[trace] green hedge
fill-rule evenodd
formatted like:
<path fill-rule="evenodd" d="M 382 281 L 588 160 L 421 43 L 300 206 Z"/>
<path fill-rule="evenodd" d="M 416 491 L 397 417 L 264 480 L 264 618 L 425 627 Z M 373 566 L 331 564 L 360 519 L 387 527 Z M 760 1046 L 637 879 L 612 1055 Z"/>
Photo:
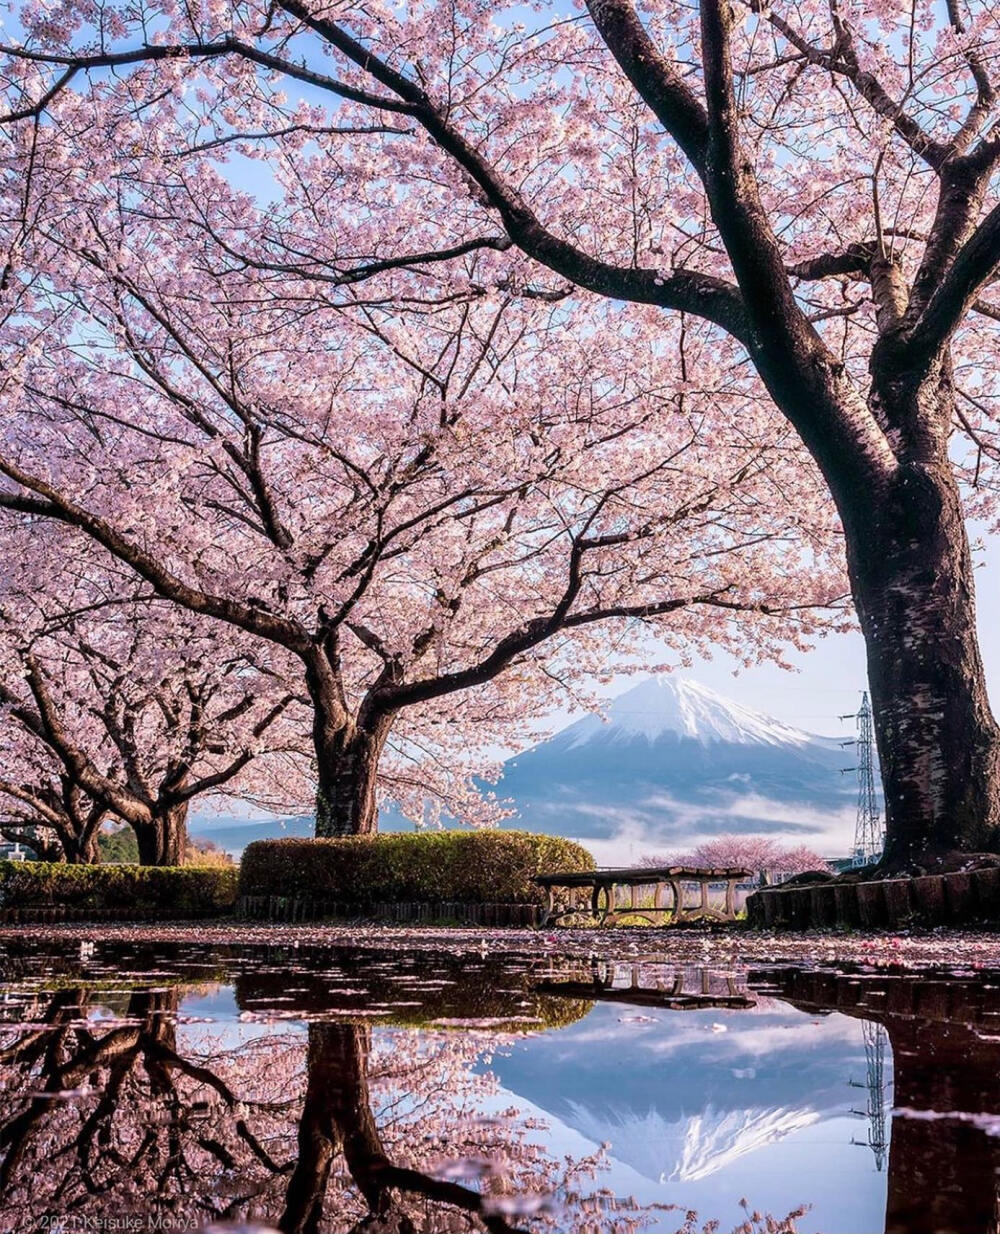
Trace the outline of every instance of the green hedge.
<path fill-rule="evenodd" d="M 530 880 L 540 871 L 584 871 L 594 869 L 594 859 L 584 847 L 563 838 L 522 832 L 492 831 L 470 832 L 453 831 L 393 834 L 337 839 L 285 839 L 256 841 L 245 849 L 240 869 L 239 895 L 303 896 L 334 903 L 365 905 L 391 901 L 490 903 L 541 903 L 544 895 Z"/>
<path fill-rule="evenodd" d="M 0 861 L 0 910 L 27 908 L 59 907 L 78 909 L 158 909 L 199 914 L 229 912 L 235 904 L 238 873 L 236 868 L 207 866 L 157 867 L 122 864 L 94 865 Z"/>

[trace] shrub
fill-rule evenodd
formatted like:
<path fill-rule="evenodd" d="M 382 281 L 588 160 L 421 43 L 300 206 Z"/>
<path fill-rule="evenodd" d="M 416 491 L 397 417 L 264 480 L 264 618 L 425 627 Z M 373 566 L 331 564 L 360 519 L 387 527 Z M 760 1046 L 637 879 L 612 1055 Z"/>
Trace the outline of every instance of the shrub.
<path fill-rule="evenodd" d="M 399 983 L 410 970 L 372 962 L 372 956 L 344 949 L 337 954 L 338 984 L 348 984 L 358 991 L 357 1020 L 366 1020 L 365 1009 L 373 1006 L 386 1009 L 378 1018 L 379 1026 L 451 1028 L 463 1029 L 470 1019 L 489 1022 L 492 1030 L 519 1032 L 532 1021 L 546 1028 L 566 1027 L 583 1018 L 595 1004 L 590 1000 L 540 988 L 536 974 L 526 969 L 511 969 L 509 957 L 491 954 L 472 966 L 464 955 L 438 954 L 421 967 L 427 984 L 415 987 Z M 270 1005 L 280 1004 L 283 1013 L 312 1019 L 325 1014 L 330 1006 L 329 958 L 321 951 L 306 954 L 286 948 L 268 948 L 257 965 L 241 967 L 232 979 L 237 1008 L 259 1012 Z M 351 1007 L 340 1007 L 337 1020 L 351 1020 Z M 294 983 L 289 982 L 289 972 L 294 971 Z"/>
<path fill-rule="evenodd" d="M 238 871 L 234 868 L 189 866 L 181 867 L 154 867 L 122 864 L 90 865 L 0 861 L 0 909 L 57 907 L 98 910 L 159 909 L 199 914 L 228 912 L 235 903 Z"/>
<path fill-rule="evenodd" d="M 240 869 L 239 895 L 299 896 L 361 906 L 388 901 L 487 903 L 541 903 L 544 897 L 530 878 L 541 871 L 586 871 L 594 868 L 593 856 L 581 846 L 564 838 L 511 831 L 449 832 L 445 831 L 327 839 L 290 838 L 256 841 L 245 849 Z"/>
<path fill-rule="evenodd" d="M 208 838 L 188 839 L 184 861 L 184 866 L 219 867 L 230 867 L 235 868 L 236 864 L 229 852 L 223 849 L 214 841 Z"/>

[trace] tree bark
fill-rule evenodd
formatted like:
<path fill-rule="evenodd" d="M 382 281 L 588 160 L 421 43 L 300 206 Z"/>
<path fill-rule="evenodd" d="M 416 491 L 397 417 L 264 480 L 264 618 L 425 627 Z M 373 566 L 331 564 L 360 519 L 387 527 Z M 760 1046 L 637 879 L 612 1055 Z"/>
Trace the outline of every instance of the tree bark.
<path fill-rule="evenodd" d="M 1000 731 L 990 709 L 977 636 L 973 571 L 958 487 L 948 459 L 946 433 L 937 441 L 925 442 L 904 461 L 885 492 L 841 503 L 853 594 L 866 645 L 874 726 L 885 794 L 886 842 L 881 868 L 885 873 L 912 872 L 954 864 L 960 852 L 996 851 L 1000 838 Z"/>
<path fill-rule="evenodd" d="M 62 846 L 65 856 L 65 861 L 70 864 L 97 864 L 100 860 L 98 837 L 96 831 L 86 835 L 70 837 L 63 835 L 62 840 Z"/>
<path fill-rule="evenodd" d="M 379 763 L 391 726 L 391 718 L 383 718 L 369 728 L 360 728 L 353 724 L 341 734 L 341 739 L 324 750 L 321 756 L 318 750 L 318 774 L 316 832 L 317 837 L 339 837 L 355 835 L 373 835 L 378 831 L 377 780 Z"/>
<path fill-rule="evenodd" d="M 938 1234 L 942 1231 L 960 1231 L 964 1234 L 998 1234 L 1000 1203 L 997 1180 L 1000 1167 L 1000 1145 L 987 1124 L 1000 1110 L 1000 1052 L 990 1034 L 956 1021 L 936 1022 L 918 1017 L 886 1016 L 885 1021 L 892 1049 L 894 1081 L 893 1104 L 896 1109 L 891 1126 L 885 1230 L 887 1234 Z M 987 1126 L 968 1117 L 980 1114 Z"/>
<path fill-rule="evenodd" d="M 187 824 L 188 803 L 184 802 L 154 812 L 148 822 L 132 823 L 137 839 L 140 865 L 156 866 L 183 866 L 187 844 Z"/>
<path fill-rule="evenodd" d="M 371 1219 L 386 1221 L 395 1206 L 385 1177 L 390 1165 L 381 1143 L 370 1101 L 366 1067 L 371 1046 L 370 1029 L 344 1024 L 318 1024 L 309 1027 L 308 1084 L 298 1138 L 299 1153 L 286 1198 L 286 1207 L 278 1226 L 286 1234 L 315 1234 L 322 1224 L 324 1198 L 333 1162 L 342 1152 L 346 1169 L 369 1209 Z M 392 1229 L 412 1229 L 411 1224 L 399 1213 Z"/>

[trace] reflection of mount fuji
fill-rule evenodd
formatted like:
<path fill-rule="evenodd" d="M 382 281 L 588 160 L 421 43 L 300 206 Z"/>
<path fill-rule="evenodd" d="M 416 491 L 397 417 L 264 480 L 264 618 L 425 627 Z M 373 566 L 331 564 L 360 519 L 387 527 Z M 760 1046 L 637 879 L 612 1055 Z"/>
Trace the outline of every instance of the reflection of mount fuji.
<path fill-rule="evenodd" d="M 633 839 L 681 844 L 723 832 L 777 832 L 802 835 L 835 829 L 849 831 L 843 821 L 856 796 L 855 778 L 841 774 L 850 757 L 837 740 L 809 734 L 725 698 L 699 683 L 668 674 L 645 680 L 609 703 L 604 717 L 588 715 L 532 749 L 506 762 L 497 795 L 512 798 L 522 817 L 514 824 L 535 830 L 605 840 L 628 832 Z"/>
<path fill-rule="evenodd" d="M 527 1096 L 546 1113 L 593 1142 L 609 1142 L 611 1155 L 650 1180 L 695 1181 L 722 1172 L 735 1162 L 820 1121 L 843 1115 L 852 1107 L 850 1081 L 864 1078 L 866 1065 L 861 1026 L 837 1015 L 806 1023 L 802 1015 L 777 1005 L 743 1012 L 665 1012 L 647 1022 L 634 1020 L 634 1011 L 606 1003 L 569 1028 L 534 1040 L 530 1050 L 514 1050 L 508 1058 L 498 1058 L 493 1066 L 506 1090 Z M 608 1066 L 613 1058 L 628 1058 L 628 1066 Z"/>
<path fill-rule="evenodd" d="M 692 1181 L 707 1178 L 735 1161 L 820 1120 L 821 1112 L 806 1108 L 754 1108 L 738 1110 L 718 1110 L 709 1105 L 703 1111 L 668 1122 L 658 1111 L 651 1109 L 644 1115 L 613 1109 L 600 1113 L 591 1107 L 571 1103 L 570 1123 L 582 1134 L 599 1143 L 612 1143 L 615 1158 L 628 1164 L 643 1175 L 668 1181 Z"/>

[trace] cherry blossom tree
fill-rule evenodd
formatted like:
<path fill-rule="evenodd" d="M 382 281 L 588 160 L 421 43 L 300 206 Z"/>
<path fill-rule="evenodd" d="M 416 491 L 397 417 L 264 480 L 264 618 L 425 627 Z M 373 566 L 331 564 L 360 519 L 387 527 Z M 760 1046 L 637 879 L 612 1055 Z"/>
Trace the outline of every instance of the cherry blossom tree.
<path fill-rule="evenodd" d="M 254 760 L 294 758 L 300 745 L 296 724 L 287 725 L 296 700 L 273 667 L 229 642 L 223 643 L 195 617 L 179 619 L 172 607 L 117 587 L 132 580 L 89 573 L 74 595 L 70 590 L 17 596 L 18 583 L 6 577 L 0 619 L 0 727 L 5 739 L 0 795 L 19 823 L 54 831 L 71 863 L 98 860 L 97 837 L 102 821 L 113 814 L 134 828 L 142 864 L 181 865 L 185 857 L 187 812 L 193 799 L 237 790 L 239 778 Z"/>
<path fill-rule="evenodd" d="M 686 320 L 651 338 L 641 313 L 622 315 L 614 342 L 603 335 L 603 303 L 597 300 L 564 313 L 559 294 L 494 270 L 473 246 L 456 293 L 375 260 L 353 279 L 247 257 L 300 203 L 297 177 L 278 207 L 262 207 L 221 178 L 210 155 L 145 182 L 111 150 L 115 172 L 62 184 L 26 210 L 20 260 L 33 285 L 12 299 L 5 331 L 20 358 L 5 390 L 14 412 L 5 428 L 0 503 L 13 517 L 54 519 L 88 536 L 165 599 L 294 657 L 312 708 L 318 835 L 369 833 L 377 826 L 378 774 L 388 747 L 387 790 L 415 813 L 442 765 L 449 771 L 436 795 L 451 812 L 469 816 L 469 747 L 515 742 L 558 692 L 653 630 L 681 656 L 722 642 L 748 659 L 775 654 L 839 615 L 818 613 L 842 594 L 840 551 L 831 504 L 817 500 L 814 472 L 792 435 L 753 395 L 737 356 L 708 382 L 675 380 L 718 342 Z M 365 218 L 349 237 L 343 221 L 337 237 L 361 248 L 370 227 Z M 39 168 L 58 152 L 39 148 Z M 63 143 L 55 128 L 38 140 Z"/>
<path fill-rule="evenodd" d="M 828 861 L 805 845 L 786 847 L 768 836 L 753 834 L 725 834 L 702 842 L 690 852 L 674 853 L 647 857 L 642 864 L 652 867 L 661 867 L 673 864 L 703 867 L 743 867 L 754 872 L 771 870 L 794 874 L 812 871 L 829 871 Z"/>
<path fill-rule="evenodd" d="M 46 758 L 34 739 L 18 725 L 4 724 L 5 741 L 4 774 L 0 779 L 0 833 L 5 839 L 27 846 L 39 860 L 91 864 L 98 860 L 98 834 L 108 811 L 103 803 L 93 800 L 53 758 Z"/>
<path fill-rule="evenodd" d="M 667 337 L 679 319 L 715 341 L 721 361 L 705 350 L 710 375 L 737 353 L 747 378 L 747 406 L 766 399 L 794 429 L 818 466 L 843 522 L 853 594 L 865 639 L 888 821 L 883 871 L 953 862 L 956 851 L 994 848 L 1000 803 L 1000 732 L 989 708 L 975 626 L 974 589 L 961 486 L 967 482 L 973 509 L 992 513 L 998 445 L 994 354 L 999 310 L 989 295 L 1000 250 L 995 20 L 983 0 L 899 7 L 873 0 L 795 5 L 703 0 L 696 6 L 635 6 L 631 0 L 591 0 L 581 12 L 434 0 L 399 8 L 310 0 L 225 5 L 24 6 L 22 41 L 7 48 L 7 166 L 20 177 L 9 189 L 8 289 L 31 283 L 19 262 L 42 195 L 23 186 L 32 177 L 62 185 L 95 167 L 118 174 L 112 142 L 133 171 L 118 191 L 143 195 L 155 183 L 183 181 L 186 160 L 233 155 L 232 177 L 265 158 L 289 204 L 249 238 L 230 228 L 219 237 L 237 263 L 357 290 L 366 276 L 404 270 L 425 300 L 501 287 L 558 299 L 567 314 L 596 298 L 607 305 L 588 336 L 596 350 L 614 349 L 618 323 L 635 314 L 651 338 Z M 39 476 L 8 456 L 5 474 L 44 502 Z"/>
<path fill-rule="evenodd" d="M 753 871 L 776 870 L 796 874 L 808 871 L 827 870 L 828 865 L 824 858 L 804 845 L 787 847 L 765 836 L 732 834 L 719 836 L 698 845 L 692 855 L 695 864 L 709 866 L 720 865 L 745 866 Z"/>

